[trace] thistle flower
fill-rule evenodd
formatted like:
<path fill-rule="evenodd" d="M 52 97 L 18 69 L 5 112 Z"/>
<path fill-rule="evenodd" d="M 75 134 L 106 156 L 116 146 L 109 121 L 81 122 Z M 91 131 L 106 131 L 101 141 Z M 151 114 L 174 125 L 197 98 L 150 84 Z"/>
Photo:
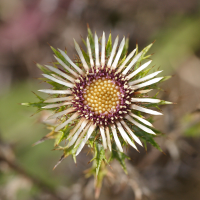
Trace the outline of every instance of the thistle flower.
<path fill-rule="evenodd" d="M 65 106 L 65 109 L 50 116 L 49 118 L 59 118 L 61 122 L 55 129 L 55 132 L 59 131 L 64 128 L 69 124 L 74 124 L 74 127 L 71 131 L 67 139 L 69 140 L 68 148 L 73 145 L 79 146 L 75 154 L 78 155 L 92 134 L 94 133 L 95 129 L 99 130 L 102 138 L 104 149 L 108 147 L 111 152 L 111 141 L 113 138 L 119 150 L 124 152 L 117 132 L 118 130 L 121 137 L 129 144 L 137 150 L 133 140 L 139 144 L 142 145 L 138 137 L 135 135 L 126 122 L 128 121 L 149 134 L 156 134 L 148 127 L 152 127 L 151 123 L 133 112 L 139 111 L 153 115 L 162 115 L 161 113 L 141 106 L 145 103 L 157 103 L 162 102 L 158 99 L 148 98 L 138 98 L 136 94 L 144 94 L 151 90 L 143 90 L 144 87 L 151 85 L 160 81 L 164 77 L 153 78 L 162 71 L 159 71 L 135 80 L 134 79 L 140 72 L 148 67 L 152 61 L 146 62 L 137 69 L 133 71 L 134 66 L 141 58 L 143 51 L 135 55 L 137 49 L 134 49 L 122 63 L 120 59 L 125 43 L 125 38 L 123 38 L 118 49 L 118 36 L 115 40 L 109 57 L 105 54 L 106 48 L 106 40 L 104 32 L 101 41 L 101 50 L 99 50 L 99 42 L 96 32 L 94 40 L 95 42 L 95 55 L 93 56 L 89 39 L 87 37 L 87 47 L 90 64 L 87 63 L 82 51 L 78 44 L 74 41 L 76 50 L 80 60 L 79 66 L 70 59 L 65 52 L 59 49 L 59 51 L 72 68 L 65 64 L 62 60 L 55 56 L 55 58 L 58 62 L 67 72 L 51 66 L 45 65 L 48 69 L 56 74 L 51 75 L 43 74 L 44 77 L 63 86 L 63 90 L 55 90 L 43 89 L 38 91 L 50 94 L 57 94 L 58 98 L 49 98 L 43 102 L 50 104 L 41 108 L 57 108 Z M 74 120 L 77 120 L 75 125 Z"/>
<path fill-rule="evenodd" d="M 119 37 L 117 36 L 112 47 L 112 39 L 110 33 L 107 43 L 104 31 L 100 40 L 95 32 L 94 38 L 89 28 L 88 31 L 88 37 L 84 43 L 87 50 L 87 54 L 74 39 L 75 46 L 78 56 L 75 60 L 70 59 L 65 51 L 58 49 L 58 51 L 51 47 L 55 54 L 56 61 L 53 66 L 47 65 L 44 67 L 38 64 L 39 68 L 44 72 L 45 81 L 53 85 L 53 89 L 41 89 L 40 92 L 50 94 L 49 98 L 45 100 L 38 96 L 40 103 L 29 103 L 23 105 L 36 106 L 41 110 L 53 110 L 54 112 L 48 119 L 57 119 L 57 125 L 51 127 L 52 131 L 39 142 L 49 138 L 56 138 L 56 147 L 63 139 L 69 141 L 65 147 L 58 147 L 57 149 L 63 149 L 64 153 L 59 162 L 64 158 L 71 154 L 75 158 L 81 151 L 86 143 L 96 152 L 93 160 L 96 160 L 95 167 L 97 175 L 103 160 L 108 162 L 104 150 L 109 149 L 111 153 L 109 161 L 115 158 L 120 161 L 125 170 L 124 160 L 126 157 L 123 153 L 123 146 L 128 144 L 137 150 L 136 143 L 142 146 L 142 142 L 149 142 L 158 149 L 160 149 L 153 139 L 157 132 L 149 120 L 143 117 L 144 114 L 157 115 L 162 115 L 162 113 L 148 108 L 153 106 L 156 107 L 161 104 L 170 103 L 157 99 L 156 97 L 150 98 L 147 95 L 164 77 L 155 78 L 162 71 L 158 71 L 148 74 L 151 68 L 148 68 L 152 61 L 148 56 L 144 56 L 152 45 L 151 44 L 138 53 L 138 46 L 127 56 L 128 43 L 128 39 L 123 38 L 118 47 Z M 148 62 L 142 62 L 147 58 Z"/>

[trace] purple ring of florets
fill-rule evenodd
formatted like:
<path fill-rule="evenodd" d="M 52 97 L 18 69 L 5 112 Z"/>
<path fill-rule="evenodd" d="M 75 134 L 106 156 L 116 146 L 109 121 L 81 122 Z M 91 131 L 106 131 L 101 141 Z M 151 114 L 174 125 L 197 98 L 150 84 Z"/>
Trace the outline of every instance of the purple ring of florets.
<path fill-rule="evenodd" d="M 114 120 L 123 119 L 123 116 L 128 113 L 129 110 L 130 112 L 130 107 L 131 91 L 124 77 L 121 73 L 116 73 L 116 70 L 111 69 L 106 66 L 102 67 L 104 68 L 100 67 L 97 69 L 94 67 L 87 72 L 84 76 L 79 76 L 72 91 L 74 96 L 74 98 L 72 102 L 74 107 L 76 111 L 80 113 L 81 116 L 96 123 L 100 125 L 107 125 L 111 123 L 114 123 Z M 89 106 L 84 104 L 84 100 L 85 100 L 83 96 L 85 92 L 84 89 L 94 81 L 92 80 L 97 80 L 100 78 L 104 78 L 111 79 L 113 83 L 114 83 L 119 87 L 120 95 L 120 102 L 116 107 L 116 112 L 113 112 L 106 115 L 103 113 L 99 114 L 95 114 L 95 112 L 91 110 Z"/>

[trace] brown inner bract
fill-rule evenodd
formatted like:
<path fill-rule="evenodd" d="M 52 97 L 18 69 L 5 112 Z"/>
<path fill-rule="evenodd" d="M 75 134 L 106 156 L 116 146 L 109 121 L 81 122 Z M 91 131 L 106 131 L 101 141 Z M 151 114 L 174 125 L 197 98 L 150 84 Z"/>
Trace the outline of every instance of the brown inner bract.
<path fill-rule="evenodd" d="M 118 86 L 113 83 L 110 79 L 102 78 L 103 79 L 93 80 L 93 81 L 90 85 L 85 88 L 84 100 L 84 104 L 89 106 L 91 110 L 95 112 L 95 114 L 99 114 L 104 113 L 106 115 L 113 112 L 116 112 L 116 107 L 119 103 L 120 105 L 120 91 Z"/>

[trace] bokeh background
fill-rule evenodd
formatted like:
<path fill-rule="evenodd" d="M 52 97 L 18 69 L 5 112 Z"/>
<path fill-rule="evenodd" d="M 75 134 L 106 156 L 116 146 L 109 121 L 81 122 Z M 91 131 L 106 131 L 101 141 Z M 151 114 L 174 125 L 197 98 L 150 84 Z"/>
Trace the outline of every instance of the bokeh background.
<path fill-rule="evenodd" d="M 200 81 L 200 0 L 169 0 L 165 1 L 155 0 L 32 0 L 0 0 L 0 200 L 86 200 L 94 199 L 93 178 L 85 179 L 83 171 L 90 167 L 88 163 L 91 157 L 87 153 L 87 148 L 78 157 L 76 165 L 70 156 L 53 171 L 53 169 L 63 152 L 52 151 L 54 142 L 50 140 L 32 148 L 33 144 L 49 132 L 41 122 L 45 119 L 47 113 L 35 114 L 36 110 L 20 106 L 21 102 L 35 101 L 37 97 L 31 92 L 47 86 L 36 79 L 42 75 L 35 63 L 47 64 L 54 59 L 49 44 L 56 48 L 67 49 L 70 56 L 75 56 L 73 37 L 81 44 L 81 36 L 85 38 L 87 34 L 87 25 L 100 36 L 104 30 L 107 36 L 111 30 L 114 37 L 118 35 L 122 40 L 122 36 L 129 36 L 130 40 L 129 50 L 132 50 L 138 42 L 140 50 L 156 39 L 150 53 L 154 53 L 152 57 L 157 68 L 164 70 L 163 75 L 172 75 L 172 78 L 162 84 L 163 90 L 160 94 L 160 98 L 177 103 L 173 105 L 161 106 L 164 116 L 155 118 L 155 127 L 163 132 L 163 136 L 156 139 L 165 153 L 162 153 L 148 145 L 148 152 L 141 148 L 139 153 L 130 148 L 127 152 L 131 159 L 127 163 L 129 174 L 125 175 L 120 166 L 114 162 L 110 168 L 111 176 L 106 178 L 103 183 L 100 199 L 153 200 L 189 200 L 200 200 Z"/>

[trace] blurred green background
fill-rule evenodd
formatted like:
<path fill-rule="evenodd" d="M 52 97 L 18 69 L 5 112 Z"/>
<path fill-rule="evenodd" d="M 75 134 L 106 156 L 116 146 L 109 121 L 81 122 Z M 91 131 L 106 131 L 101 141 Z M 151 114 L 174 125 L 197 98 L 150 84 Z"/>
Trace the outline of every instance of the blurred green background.
<path fill-rule="evenodd" d="M 61 49 L 67 48 L 68 53 L 71 57 L 75 56 L 75 49 L 73 43 L 73 38 L 81 44 L 81 36 L 85 38 L 87 34 L 87 22 L 92 31 L 96 31 L 99 37 L 105 31 L 107 38 L 110 31 L 114 37 L 118 35 L 122 39 L 123 35 L 128 36 L 130 40 L 129 50 L 133 50 L 137 41 L 140 50 L 156 39 L 151 51 L 154 67 L 164 70 L 163 75 L 173 75 L 171 79 L 162 84 L 163 92 L 160 93 L 160 98 L 177 103 L 173 105 L 162 106 L 164 116 L 155 119 L 155 127 L 163 132 L 163 137 L 157 138 L 157 142 L 163 150 L 164 154 L 148 145 L 148 152 L 141 148 L 139 154 L 130 148 L 127 153 L 132 159 L 127 162 L 129 174 L 125 174 L 115 162 L 110 170 L 116 176 L 105 179 L 99 199 L 145 199 L 168 200 L 186 199 L 199 200 L 200 196 L 200 112 L 200 0 L 170 0 L 166 1 L 154 0 L 103 0 L 99 1 L 91 0 L 0 0 L 0 6 L 0 199 L 7 200 L 43 200 L 66 199 L 73 200 L 94 199 L 93 179 L 85 179 L 83 171 L 89 168 L 90 155 L 86 155 L 87 151 L 83 151 L 78 158 L 75 165 L 71 157 L 67 158 L 54 171 L 52 170 L 62 154 L 62 152 L 53 151 L 53 141 L 46 141 L 38 146 L 31 146 L 49 132 L 42 123 L 46 116 L 45 112 L 36 114 L 34 109 L 20 106 L 21 102 L 33 102 L 37 99 L 32 92 L 48 86 L 36 79 L 42 74 L 34 63 L 47 64 L 53 60 L 53 54 L 48 44 Z"/>

